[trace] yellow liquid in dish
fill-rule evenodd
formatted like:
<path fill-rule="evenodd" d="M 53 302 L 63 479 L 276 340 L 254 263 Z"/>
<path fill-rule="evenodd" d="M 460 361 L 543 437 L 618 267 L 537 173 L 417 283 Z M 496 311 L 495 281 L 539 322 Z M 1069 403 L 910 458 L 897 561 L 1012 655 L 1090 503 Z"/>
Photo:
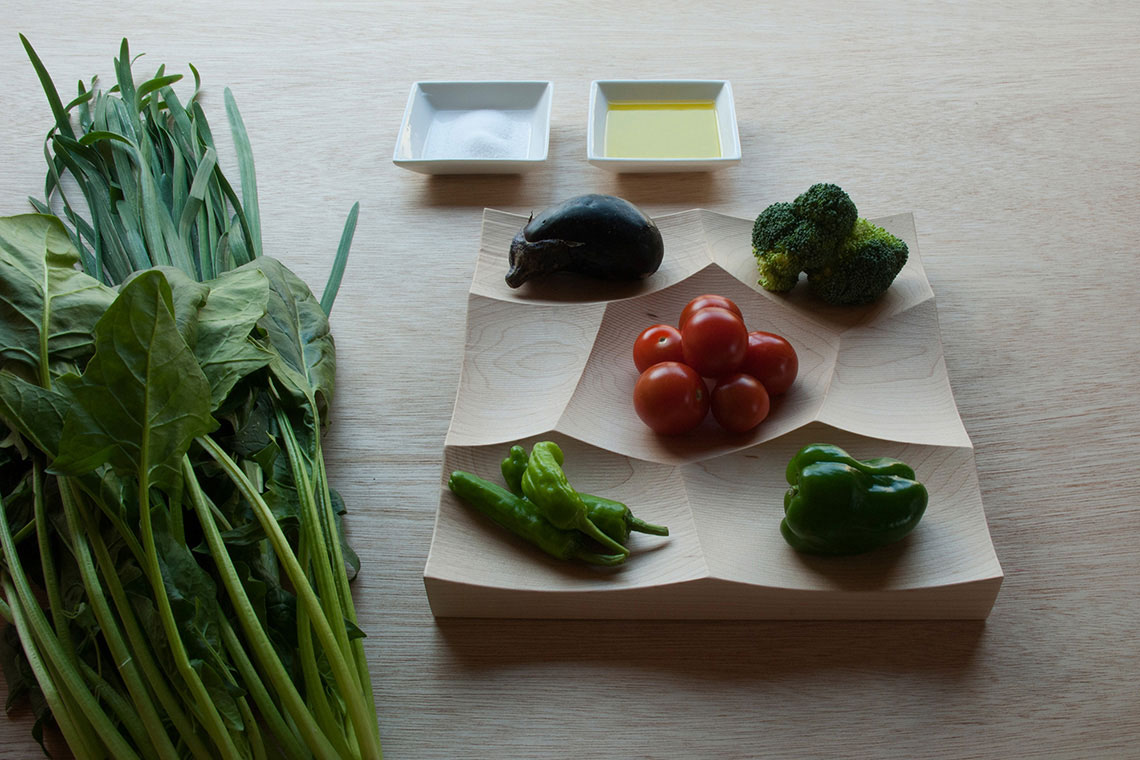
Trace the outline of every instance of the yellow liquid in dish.
<path fill-rule="evenodd" d="M 719 158 L 722 154 L 719 136 L 719 127 L 715 104 L 711 101 L 639 102 L 609 102 L 605 121 L 604 156 L 614 158 Z"/>

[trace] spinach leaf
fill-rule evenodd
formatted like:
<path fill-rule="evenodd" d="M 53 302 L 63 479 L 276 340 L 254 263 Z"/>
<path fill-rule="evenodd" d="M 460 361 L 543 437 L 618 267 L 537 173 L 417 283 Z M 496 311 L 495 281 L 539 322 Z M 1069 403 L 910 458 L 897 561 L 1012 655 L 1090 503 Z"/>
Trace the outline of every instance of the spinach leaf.
<path fill-rule="evenodd" d="M 0 370 L 0 418 L 41 451 L 50 456 L 55 456 L 58 451 L 66 413 L 70 403 L 70 395 L 62 391 L 59 387 L 50 389 L 33 384 L 6 370 Z"/>
<path fill-rule="evenodd" d="M 90 355 L 93 345 L 92 329 L 114 298 L 114 292 L 95 279 L 75 269 L 80 257 L 65 228 L 58 218 L 36 214 L 0 218 L 0 364 L 11 360 L 21 362 L 34 371 L 42 384 L 47 385 L 49 365 L 54 358 L 80 362 Z"/>
<path fill-rule="evenodd" d="M 346 567 L 348 581 L 354 580 L 360 571 L 361 565 L 359 557 L 349 544 L 344 528 L 343 516 L 347 513 L 347 509 L 340 493 L 334 489 L 329 489 L 331 505 L 333 510 L 336 529 L 341 550 Z"/>
<path fill-rule="evenodd" d="M 261 257 L 239 269 L 256 268 L 266 276 L 270 290 L 266 315 L 259 323 L 266 331 L 270 344 L 279 357 L 269 365 L 274 374 L 301 403 L 307 402 L 312 405 L 322 421 L 326 419 L 328 406 L 332 400 L 335 377 L 335 348 L 327 316 L 304 282 L 278 261 L 270 257 Z"/>
<path fill-rule="evenodd" d="M 195 280 L 176 267 L 158 266 L 134 273 L 123 282 L 124 286 L 145 272 L 159 271 L 166 279 L 171 291 L 175 323 L 186 344 L 193 348 L 197 342 L 198 336 L 200 313 L 210 295 L 210 287 Z"/>
<path fill-rule="evenodd" d="M 172 494 L 181 482 L 180 461 L 195 437 L 212 431 L 217 424 L 210 415 L 210 387 L 194 355 L 177 330 L 170 287 L 161 272 L 143 272 L 124 287 L 96 326 L 96 351 L 82 376 L 67 384 L 75 400 L 65 419 L 59 454 L 51 466 L 55 474 L 82 475 L 107 461 L 121 476 L 135 476 Z"/>
<path fill-rule="evenodd" d="M 198 314 L 198 334 L 194 351 L 211 388 L 211 409 L 217 409 L 240 380 L 270 363 L 276 354 L 250 337 L 251 333 L 265 314 L 269 298 L 269 282 L 261 271 L 250 269 L 228 272 L 207 283 L 210 289 L 208 300 Z"/>

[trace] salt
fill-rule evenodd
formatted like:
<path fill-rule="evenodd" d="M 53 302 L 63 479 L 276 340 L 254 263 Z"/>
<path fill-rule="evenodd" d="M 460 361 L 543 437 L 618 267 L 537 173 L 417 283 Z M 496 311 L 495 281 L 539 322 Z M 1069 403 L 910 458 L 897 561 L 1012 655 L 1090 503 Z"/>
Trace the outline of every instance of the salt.
<path fill-rule="evenodd" d="M 477 110 L 442 110 L 436 112 L 425 139 L 423 156 L 430 159 L 455 158 L 507 159 L 527 159 L 530 140 L 530 112 L 525 110 L 505 110 L 481 109 Z"/>

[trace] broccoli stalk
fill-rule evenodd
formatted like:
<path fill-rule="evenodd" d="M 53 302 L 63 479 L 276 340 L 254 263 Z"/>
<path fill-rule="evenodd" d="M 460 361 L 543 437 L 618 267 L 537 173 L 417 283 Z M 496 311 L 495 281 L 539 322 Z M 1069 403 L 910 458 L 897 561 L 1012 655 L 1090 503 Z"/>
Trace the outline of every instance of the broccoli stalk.
<path fill-rule="evenodd" d="M 752 233 L 753 252 L 757 259 L 760 285 L 771 292 L 787 292 L 797 284 L 801 272 L 806 272 L 812 292 L 828 303 L 847 305 L 866 303 L 878 298 L 890 285 L 906 262 L 908 251 L 905 243 L 882 229 L 859 217 L 856 207 L 846 192 L 835 184 L 815 184 L 791 203 L 782 202 L 770 205 L 756 219 Z"/>

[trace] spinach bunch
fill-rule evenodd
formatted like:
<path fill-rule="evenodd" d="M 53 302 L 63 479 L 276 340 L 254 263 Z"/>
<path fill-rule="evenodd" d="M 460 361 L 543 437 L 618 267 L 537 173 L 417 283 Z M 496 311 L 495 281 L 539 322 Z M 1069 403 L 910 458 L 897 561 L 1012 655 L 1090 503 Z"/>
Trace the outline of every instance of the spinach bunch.
<path fill-rule="evenodd" d="M 358 207 L 352 208 L 322 301 L 280 261 L 262 254 L 252 155 L 237 106 L 227 90 L 226 104 L 241 176 L 241 198 L 224 177 L 196 90 L 188 108 L 179 102 L 163 69 L 136 87 L 126 40 L 115 63 L 118 83 L 107 93 L 80 83 L 78 96 L 65 107 L 39 58 L 24 40 L 56 118 L 44 149 L 49 165 L 44 200 L 32 202 L 38 213 L 0 218 L 0 612 L 8 621 L 0 648 L 12 700 L 27 696 L 37 714 L 36 737 L 53 721 L 77 757 L 162 758 L 380 757 L 379 734 L 369 674 L 349 587 L 360 563 L 343 537 L 344 504 L 327 480 L 321 442 L 335 383 L 335 350 L 328 319 L 351 241 Z M 87 212 L 68 196 L 78 187 Z"/>

